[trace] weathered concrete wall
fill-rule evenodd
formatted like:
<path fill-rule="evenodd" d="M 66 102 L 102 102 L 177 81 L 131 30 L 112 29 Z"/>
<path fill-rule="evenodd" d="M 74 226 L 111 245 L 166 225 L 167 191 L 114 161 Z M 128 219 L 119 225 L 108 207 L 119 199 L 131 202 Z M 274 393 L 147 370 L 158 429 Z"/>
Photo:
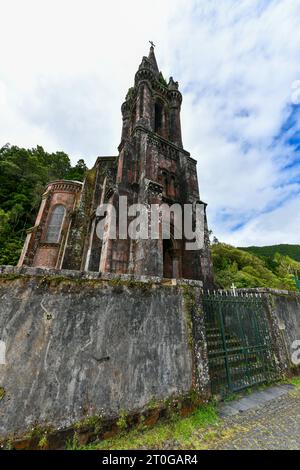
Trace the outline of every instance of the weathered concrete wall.
<path fill-rule="evenodd" d="M 78 272 L 47 270 L 32 268 L 0 268 L 0 340 L 5 343 L 5 363 L 0 364 L 0 385 L 3 397 L 0 401 L 0 439 L 12 434 L 20 435 L 32 427 L 48 425 L 58 428 L 66 427 L 88 415 L 102 414 L 113 418 L 122 410 L 129 412 L 140 410 L 152 400 L 160 400 L 187 392 L 197 385 L 203 394 L 207 394 L 208 376 L 203 321 L 200 311 L 193 311 L 193 294 L 186 294 L 190 290 L 199 291 L 199 287 L 190 287 L 186 285 L 164 286 L 149 278 L 143 282 L 132 281 L 129 276 L 113 277 L 103 280 L 97 273 L 86 275 Z M 197 316 L 194 326 L 194 335 L 203 345 L 193 347 L 191 314 Z"/>
<path fill-rule="evenodd" d="M 278 293 L 274 292 L 271 296 L 270 306 L 277 320 L 278 331 L 283 343 L 283 350 L 285 351 L 287 359 L 287 365 L 289 368 L 296 365 L 292 359 L 296 349 L 299 350 L 298 356 L 300 360 L 300 295 L 296 293 Z"/>
<path fill-rule="evenodd" d="M 66 428 L 90 416 L 102 415 L 114 420 L 123 410 L 130 414 L 142 411 L 152 402 L 180 396 L 196 390 L 198 397 L 208 398 L 210 389 L 204 319 L 201 307 L 201 281 L 170 281 L 167 286 L 158 278 L 144 277 L 137 279 L 129 275 L 114 275 L 73 271 L 46 270 L 37 268 L 18 268 L 0 267 L 0 439 L 22 436 L 32 428 L 49 426 L 54 429 Z M 300 294 L 261 289 L 254 291 L 261 293 L 264 298 L 279 367 L 283 373 L 291 369 L 292 342 L 300 339 Z"/>
<path fill-rule="evenodd" d="M 240 289 L 239 291 L 254 293 L 259 293 L 263 298 L 269 322 L 270 330 L 275 348 L 278 361 L 278 367 L 283 374 L 297 368 L 297 364 L 293 363 L 292 356 L 296 349 L 299 351 L 298 356 L 300 360 L 300 343 L 295 344 L 295 341 L 300 341 L 300 294 L 297 292 L 267 288 L 258 288 L 256 289 Z"/>

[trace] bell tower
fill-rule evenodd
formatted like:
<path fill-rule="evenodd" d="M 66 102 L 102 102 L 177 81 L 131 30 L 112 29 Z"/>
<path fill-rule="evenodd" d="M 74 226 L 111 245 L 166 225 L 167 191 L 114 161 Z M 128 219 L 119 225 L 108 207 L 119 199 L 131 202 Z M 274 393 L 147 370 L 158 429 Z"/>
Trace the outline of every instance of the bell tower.
<path fill-rule="evenodd" d="M 128 204 L 140 203 L 148 207 L 152 204 L 166 204 L 170 207 L 175 203 L 180 204 L 183 210 L 185 204 L 195 204 L 200 202 L 196 166 L 196 162 L 183 147 L 180 116 L 182 99 L 178 84 L 172 77 L 167 82 L 158 67 L 152 42 L 149 54 L 143 57 L 134 79 L 134 86 L 129 89 L 121 108 L 123 121 L 117 173 L 117 195 L 127 195 Z M 167 277 L 201 279 L 211 276 L 211 265 L 208 244 L 208 230 L 205 226 L 205 247 L 201 250 L 190 252 L 185 250 L 186 240 L 176 240 L 172 234 L 170 240 L 164 240 L 162 235 L 158 240 L 154 239 L 127 241 L 127 248 L 124 241 L 116 240 L 110 250 L 118 260 L 128 252 L 126 272 L 141 275 L 150 275 Z"/>
<path fill-rule="evenodd" d="M 159 135 L 182 149 L 182 144 L 180 114 L 182 100 L 182 96 L 178 89 L 178 83 L 170 77 L 168 84 L 160 71 L 159 71 L 154 51 L 154 45 L 151 45 L 148 57 L 143 57 L 142 61 L 135 76 L 135 80 L 134 87 L 130 88 L 126 96 L 126 99 L 122 106 L 123 125 L 122 132 L 122 140 L 128 138 L 136 126 L 141 125 L 146 129 Z"/>

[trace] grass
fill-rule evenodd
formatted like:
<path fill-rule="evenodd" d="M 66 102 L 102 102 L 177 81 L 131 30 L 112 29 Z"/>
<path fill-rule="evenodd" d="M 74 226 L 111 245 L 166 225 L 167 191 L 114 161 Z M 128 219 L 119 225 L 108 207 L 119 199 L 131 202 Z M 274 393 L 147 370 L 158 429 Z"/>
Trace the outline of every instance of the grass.
<path fill-rule="evenodd" d="M 204 449 L 209 448 L 218 437 L 224 439 L 229 439 L 231 435 L 242 431 L 235 426 L 224 430 L 222 426 L 223 420 L 218 416 L 216 403 L 211 402 L 196 409 L 192 414 L 187 417 L 182 417 L 177 413 L 173 413 L 167 418 L 162 419 L 151 427 L 147 427 L 143 423 L 130 430 L 126 430 L 126 426 L 122 427 L 119 434 L 111 438 L 94 442 L 84 446 L 80 446 L 77 433 L 74 440 L 69 442 L 67 448 L 74 450 L 124 450 L 147 449 Z M 289 379 L 267 384 L 262 384 L 230 395 L 223 401 L 228 402 L 239 399 L 252 393 L 255 391 L 262 390 L 276 384 L 285 383 L 293 384 L 300 389 L 300 376 Z"/>
<path fill-rule="evenodd" d="M 169 443 L 174 447 L 175 446 L 182 449 L 189 448 L 193 445 L 191 439 L 195 431 L 204 431 L 210 426 L 218 424 L 219 419 L 214 404 L 208 404 L 200 407 L 188 417 L 181 417 L 178 415 L 173 415 L 171 419 L 161 421 L 151 428 L 140 429 L 139 427 L 127 432 L 123 432 L 113 438 L 90 444 L 79 448 L 83 449 L 122 450 L 126 450 L 143 448 L 152 449 L 161 449 Z M 207 434 L 206 439 L 211 435 Z"/>
<path fill-rule="evenodd" d="M 295 376 L 297 377 L 294 377 L 288 380 L 287 383 L 293 384 L 294 385 L 298 388 L 300 388 L 300 376 Z"/>

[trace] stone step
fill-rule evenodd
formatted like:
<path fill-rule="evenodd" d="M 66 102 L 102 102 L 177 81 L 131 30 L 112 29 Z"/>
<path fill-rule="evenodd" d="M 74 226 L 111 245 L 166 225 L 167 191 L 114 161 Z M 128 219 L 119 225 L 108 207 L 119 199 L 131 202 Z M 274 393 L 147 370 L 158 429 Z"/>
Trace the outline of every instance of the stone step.
<path fill-rule="evenodd" d="M 253 356 L 241 357 L 236 357 L 234 356 L 228 357 L 227 361 L 230 366 L 239 366 L 245 364 L 253 364 L 258 363 L 258 359 L 256 355 L 251 355 Z M 209 358 L 209 364 L 210 368 L 215 370 L 220 368 L 220 369 L 224 368 L 225 362 L 225 355 L 217 357 L 211 358 Z"/>
<path fill-rule="evenodd" d="M 230 368 L 230 376 L 232 382 L 237 382 L 241 379 L 241 384 L 247 383 L 248 384 L 252 384 L 257 383 L 258 380 L 261 379 L 261 381 L 266 380 L 265 373 L 265 369 L 262 365 L 260 366 L 248 368 L 244 367 L 240 367 Z M 211 371 L 211 379 L 220 382 L 226 382 L 227 380 L 226 370 L 224 369 L 220 371 Z"/>
<path fill-rule="evenodd" d="M 207 341 L 208 350 L 220 349 L 221 348 L 216 348 L 216 346 L 223 346 L 223 342 L 222 338 L 217 339 L 219 340 L 211 340 Z M 235 338 L 230 338 L 232 339 L 227 339 L 225 340 L 226 346 L 241 346 L 241 343 L 239 339 Z"/>
<path fill-rule="evenodd" d="M 255 354 L 255 351 L 252 353 L 250 351 L 245 353 L 245 349 L 239 344 L 234 347 L 228 348 L 226 348 L 226 352 L 223 347 L 221 347 L 217 349 L 208 349 L 208 356 L 210 357 L 214 357 L 220 355 L 224 355 L 227 353 L 228 356 L 233 356 L 239 354 L 243 355 L 248 354 L 246 355 L 253 354 Z"/>

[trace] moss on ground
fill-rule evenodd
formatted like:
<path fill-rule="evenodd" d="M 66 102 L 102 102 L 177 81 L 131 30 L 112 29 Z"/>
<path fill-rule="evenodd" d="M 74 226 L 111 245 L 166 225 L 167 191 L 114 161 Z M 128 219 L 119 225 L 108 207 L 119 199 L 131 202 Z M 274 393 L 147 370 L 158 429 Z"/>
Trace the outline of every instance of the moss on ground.
<path fill-rule="evenodd" d="M 127 432 L 124 431 L 115 437 L 81 447 L 76 447 L 82 449 L 118 449 L 122 450 L 143 448 L 160 449 L 170 442 L 171 446 L 183 448 L 192 444 L 191 439 L 195 430 L 203 430 L 218 423 L 218 418 L 215 406 L 211 403 L 200 407 L 188 417 L 183 418 L 178 414 L 172 414 L 171 418 L 162 420 L 154 426 L 150 428 L 144 426 L 142 430 L 138 427 Z M 215 434 L 210 430 L 212 436 Z"/>
<path fill-rule="evenodd" d="M 5 389 L 2 387 L 0 387 L 0 401 L 5 398 L 6 393 Z"/>
<path fill-rule="evenodd" d="M 92 443 L 85 446 L 73 445 L 72 449 L 109 450 L 159 449 L 209 449 L 218 439 L 227 440 L 239 433 L 247 431 L 247 426 L 241 426 L 237 424 L 229 427 L 224 428 L 222 419 L 218 416 L 216 403 L 210 403 L 206 405 L 202 405 L 195 410 L 192 414 L 187 417 L 181 417 L 178 412 L 167 413 L 168 417 L 160 420 L 153 427 L 142 426 L 138 426 L 130 430 L 121 430 L 119 434 L 112 438 Z M 274 384 L 274 383 L 250 388 L 241 393 L 233 394 L 225 401 L 236 400 L 253 392 L 258 390 L 262 390 Z M 288 380 L 276 383 L 290 383 L 300 389 L 300 376 Z"/>
<path fill-rule="evenodd" d="M 294 377 L 286 381 L 288 383 L 294 385 L 298 388 L 300 388 L 300 376 L 296 376 L 298 377 Z"/>

